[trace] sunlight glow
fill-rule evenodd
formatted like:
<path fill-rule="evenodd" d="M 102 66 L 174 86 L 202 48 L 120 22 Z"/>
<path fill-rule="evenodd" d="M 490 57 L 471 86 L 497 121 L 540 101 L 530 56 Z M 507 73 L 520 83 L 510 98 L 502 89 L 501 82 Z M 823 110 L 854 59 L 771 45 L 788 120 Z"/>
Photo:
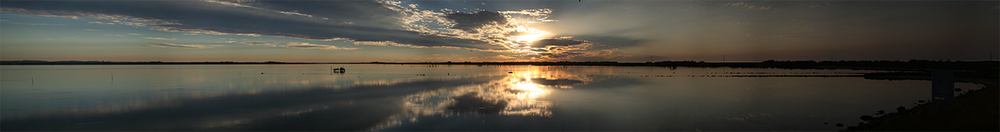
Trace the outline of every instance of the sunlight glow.
<path fill-rule="evenodd" d="M 540 95 L 544 95 L 548 93 L 548 91 L 541 88 L 543 85 L 536 84 L 531 81 L 532 76 L 534 76 L 533 72 L 522 72 L 518 77 L 518 79 L 512 79 L 516 81 L 514 81 L 509 83 L 513 84 L 512 90 L 524 91 L 523 92 L 515 94 L 519 100 L 534 100 Z"/>
<path fill-rule="evenodd" d="M 543 51 L 545 48 L 535 48 L 531 47 L 531 44 L 536 41 L 542 39 L 546 36 L 550 34 L 549 32 L 528 27 L 524 24 L 522 22 L 518 22 L 518 20 L 509 20 L 518 26 L 512 28 L 504 29 L 509 33 L 516 34 L 506 37 L 510 41 L 504 46 L 514 53 L 520 53 L 523 55 L 536 55 L 540 53 L 539 51 Z M 510 19 L 515 19 L 514 17 Z"/>
<path fill-rule="evenodd" d="M 523 25 L 519 25 L 517 28 L 509 29 L 507 29 L 513 31 L 511 32 L 516 32 L 525 34 L 526 35 L 511 36 L 510 38 L 516 43 L 530 43 L 537 40 L 541 39 L 544 36 L 550 34 L 549 32 L 536 29 L 532 28 L 528 28 Z"/>

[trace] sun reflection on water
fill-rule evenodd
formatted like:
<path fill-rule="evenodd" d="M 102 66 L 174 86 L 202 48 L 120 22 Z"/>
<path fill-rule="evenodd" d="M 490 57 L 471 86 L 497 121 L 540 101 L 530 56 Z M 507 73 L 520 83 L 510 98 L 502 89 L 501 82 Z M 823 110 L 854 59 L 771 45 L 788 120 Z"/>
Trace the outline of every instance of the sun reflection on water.
<path fill-rule="evenodd" d="M 408 95 L 403 101 L 403 111 L 394 115 L 370 130 L 381 130 L 401 125 L 406 122 L 413 123 L 418 122 L 420 117 L 427 116 L 437 116 L 446 117 L 457 116 L 466 114 L 483 115 L 497 114 L 507 116 L 525 116 L 550 117 L 553 113 L 549 110 L 555 103 L 544 99 L 556 89 L 572 88 L 571 85 L 585 84 L 592 80 L 584 76 L 567 74 L 557 67 L 525 67 L 509 69 L 515 72 L 503 78 L 485 83 L 460 86 L 452 88 L 445 88 Z M 574 83 L 564 83 L 570 81 Z M 559 83 L 550 83 L 554 81 Z"/>
<path fill-rule="evenodd" d="M 521 99 L 533 99 L 541 95 L 548 93 L 548 91 L 540 88 L 541 87 L 537 84 L 531 83 L 523 83 L 523 82 L 515 85 L 512 89 L 522 91 L 526 91 L 524 92 L 520 92 L 513 94 L 516 95 Z"/>

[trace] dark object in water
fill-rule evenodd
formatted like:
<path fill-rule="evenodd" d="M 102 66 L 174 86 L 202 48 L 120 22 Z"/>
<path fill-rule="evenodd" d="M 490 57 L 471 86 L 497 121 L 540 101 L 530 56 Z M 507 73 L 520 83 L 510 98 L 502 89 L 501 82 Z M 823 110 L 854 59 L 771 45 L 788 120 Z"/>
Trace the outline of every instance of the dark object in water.
<path fill-rule="evenodd" d="M 907 109 L 903 106 L 901 106 L 895 109 L 899 112 L 905 111 L 903 110 Z"/>
<path fill-rule="evenodd" d="M 837 127 L 843 127 L 843 124 L 841 123 L 836 124 Z"/>
<path fill-rule="evenodd" d="M 924 103 L 926 101 L 924 100 L 918 100 L 919 103 Z"/>
<path fill-rule="evenodd" d="M 878 114 L 885 114 L 885 111 L 884 110 L 880 110 L 876 112 L 878 112 Z"/>
<path fill-rule="evenodd" d="M 507 72 L 510 73 L 514 73 L 512 72 Z"/>
<path fill-rule="evenodd" d="M 868 121 L 874 119 L 872 116 L 868 115 L 863 115 L 865 116 L 861 116 L 860 119 L 862 119 L 864 121 Z"/>
<path fill-rule="evenodd" d="M 825 122 L 824 122 L 823 124 L 829 124 Z"/>
<path fill-rule="evenodd" d="M 956 92 L 962 91 L 962 89 L 955 89 Z"/>

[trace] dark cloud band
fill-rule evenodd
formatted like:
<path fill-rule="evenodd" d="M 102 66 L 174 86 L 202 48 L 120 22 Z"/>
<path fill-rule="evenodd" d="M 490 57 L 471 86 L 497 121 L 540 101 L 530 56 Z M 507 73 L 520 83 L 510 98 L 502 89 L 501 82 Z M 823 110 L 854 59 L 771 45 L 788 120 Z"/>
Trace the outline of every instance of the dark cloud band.
<path fill-rule="evenodd" d="M 315 1 L 324 4 L 310 3 L 314 1 L 241 3 L 220 1 L 4 1 L 0 6 L 7 12 L 14 12 L 37 15 L 42 15 L 46 14 L 72 18 L 84 17 L 88 18 L 113 20 L 130 18 L 149 21 L 128 21 L 132 22 L 144 22 L 159 29 L 174 31 L 199 33 L 230 34 L 254 36 L 260 35 L 320 40 L 341 39 L 356 41 L 389 41 L 402 44 L 431 47 L 455 47 L 488 50 L 502 49 L 502 47 L 490 44 L 482 40 L 457 38 L 433 35 L 397 28 L 404 23 L 396 22 L 403 17 L 400 13 L 385 8 L 383 4 L 378 1 Z M 271 7 L 291 10 L 293 6 L 298 12 L 283 11 L 263 8 Z"/>

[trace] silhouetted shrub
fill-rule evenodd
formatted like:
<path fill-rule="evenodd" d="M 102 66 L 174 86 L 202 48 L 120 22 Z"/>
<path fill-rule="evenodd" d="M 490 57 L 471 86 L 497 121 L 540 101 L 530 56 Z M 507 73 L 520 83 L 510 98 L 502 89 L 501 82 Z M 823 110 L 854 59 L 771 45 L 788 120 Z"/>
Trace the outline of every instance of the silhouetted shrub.
<path fill-rule="evenodd" d="M 860 119 L 862 119 L 864 121 L 868 121 L 873 119 L 873 117 L 869 115 L 863 115 L 865 116 L 861 116 Z"/>

